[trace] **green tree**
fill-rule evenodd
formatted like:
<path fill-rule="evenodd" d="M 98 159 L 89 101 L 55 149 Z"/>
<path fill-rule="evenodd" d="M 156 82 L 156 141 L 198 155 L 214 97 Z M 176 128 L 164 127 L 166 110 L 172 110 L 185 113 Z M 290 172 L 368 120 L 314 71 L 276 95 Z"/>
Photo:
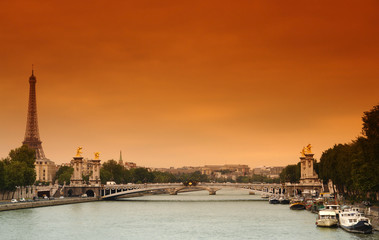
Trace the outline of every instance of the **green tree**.
<path fill-rule="evenodd" d="M 27 167 L 27 166 L 25 162 L 11 161 L 10 163 L 5 166 L 6 178 L 6 186 L 5 190 L 12 191 L 16 190 L 17 185 L 18 186 L 23 186 L 24 184 L 24 173 Z"/>
<path fill-rule="evenodd" d="M 0 188 L 3 190 L 14 191 L 18 186 L 20 187 L 24 186 L 31 185 L 35 182 L 36 176 L 34 162 L 35 164 L 35 150 L 28 148 L 25 144 L 23 146 L 10 151 L 9 156 L 1 161 L 0 168 L 1 175 L 0 180 Z"/>
<path fill-rule="evenodd" d="M 125 179 L 124 178 L 125 168 L 121 165 L 120 165 L 114 160 L 109 160 L 103 164 L 102 169 L 100 171 L 102 182 L 103 184 L 103 182 L 106 183 L 106 181 L 113 181 L 117 183 L 117 184 L 126 183 Z M 107 180 L 103 181 L 103 177 Z"/>
<path fill-rule="evenodd" d="M 351 174 L 352 170 L 352 144 L 338 144 L 322 153 L 320 160 L 320 176 L 326 183 L 330 178 L 336 186 L 339 192 L 348 194 L 351 192 L 352 182 L 352 178 Z"/>
<path fill-rule="evenodd" d="M 280 174 L 280 181 L 284 183 L 284 182 L 288 182 L 295 183 L 299 182 L 300 178 L 300 163 L 292 165 L 290 165 L 286 166 L 282 171 Z"/>
<path fill-rule="evenodd" d="M 236 180 L 236 182 L 241 183 L 249 183 L 250 182 L 250 178 L 247 176 L 238 176 Z"/>
<path fill-rule="evenodd" d="M 337 188 L 338 192 L 355 199 L 360 198 L 366 198 L 369 193 L 375 193 L 379 191 L 379 109 L 379 105 L 373 107 L 370 111 L 365 112 L 362 118 L 363 122 L 362 132 L 363 136 L 359 137 L 355 140 L 348 144 L 337 144 L 323 152 L 321 157 L 319 166 L 320 176 L 325 182 L 331 179 Z"/>
<path fill-rule="evenodd" d="M 379 105 L 375 105 L 370 111 L 365 112 L 362 118 L 363 124 L 362 131 L 367 140 L 365 143 L 363 153 L 367 167 L 371 170 L 368 173 L 369 176 L 372 177 L 372 182 L 373 184 L 370 191 L 379 192 L 379 174 L 377 174 L 379 171 Z"/>
<path fill-rule="evenodd" d="M 132 178 L 134 183 L 144 183 L 153 182 L 154 178 L 154 174 L 148 171 L 148 169 L 144 168 L 136 168 L 131 170 Z"/>
<path fill-rule="evenodd" d="M 189 180 L 191 181 L 202 182 L 209 182 L 208 177 L 206 174 L 201 174 L 201 172 L 200 171 L 196 171 L 194 172 L 189 176 Z"/>
<path fill-rule="evenodd" d="M 124 184 L 132 182 L 132 175 L 131 171 L 124 168 L 123 171 L 123 183 L 126 183 Z"/>
<path fill-rule="evenodd" d="M 364 114 L 362 118 L 363 124 L 362 131 L 364 135 L 369 140 L 371 144 L 378 145 L 379 143 L 379 105 L 375 105 L 370 111 L 364 112 Z M 379 151 L 378 148 L 377 151 Z"/>
<path fill-rule="evenodd" d="M 100 170 L 100 174 L 101 182 L 102 184 L 106 184 L 106 182 L 114 180 L 113 179 L 113 177 L 111 172 L 106 169 L 102 168 Z"/>
<path fill-rule="evenodd" d="M 154 175 L 154 182 L 159 183 L 171 183 L 176 181 L 176 178 L 173 174 L 166 172 L 155 171 L 151 173 Z"/>
<path fill-rule="evenodd" d="M 58 184 L 63 185 L 65 182 L 68 186 L 70 183 L 71 177 L 74 171 L 74 168 L 69 166 L 61 166 L 56 173 L 54 180 L 54 183 L 57 179 L 58 180 Z"/>
<path fill-rule="evenodd" d="M 35 168 L 35 164 L 34 166 L 36 159 L 35 150 L 30 148 L 26 145 L 24 145 L 20 147 L 10 151 L 9 156 L 12 162 L 13 161 L 24 162 L 28 165 L 26 166 L 33 169 Z"/>
<path fill-rule="evenodd" d="M 0 190 L 5 190 L 7 185 L 6 178 L 6 173 L 5 166 L 6 166 L 3 158 L 0 162 Z"/>
<path fill-rule="evenodd" d="M 106 184 L 107 181 L 113 181 L 117 183 L 118 184 L 125 184 L 133 181 L 133 177 L 131 171 L 130 171 L 126 169 L 122 165 L 118 164 L 115 160 L 107 160 L 109 161 L 105 162 L 100 170 L 100 174 L 101 182 L 102 184 Z"/>

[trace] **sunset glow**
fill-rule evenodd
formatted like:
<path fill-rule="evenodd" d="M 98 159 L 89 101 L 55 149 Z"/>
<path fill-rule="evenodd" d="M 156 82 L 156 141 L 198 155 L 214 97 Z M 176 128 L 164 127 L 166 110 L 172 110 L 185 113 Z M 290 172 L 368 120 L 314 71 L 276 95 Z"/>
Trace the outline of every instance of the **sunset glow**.
<path fill-rule="evenodd" d="M 0 6 L 0 46 L 1 92 L 0 157 L 6 157 L 10 149 L 21 146 L 25 130 L 29 84 L 32 63 L 36 79 L 39 131 L 46 157 L 58 164 L 71 161 L 78 146 L 83 146 L 83 156 L 91 158 L 99 151 L 101 160 L 118 159 L 121 149 L 124 159 L 145 167 L 196 166 L 210 164 L 248 164 L 251 168 L 263 165 L 280 166 L 297 163 L 302 148 L 312 142 L 315 158 L 320 158 L 322 152 L 335 144 L 348 142 L 359 135 L 362 127 L 361 118 L 364 112 L 379 103 L 379 1 L 362 1 L 174 1 L 1 1 Z"/>

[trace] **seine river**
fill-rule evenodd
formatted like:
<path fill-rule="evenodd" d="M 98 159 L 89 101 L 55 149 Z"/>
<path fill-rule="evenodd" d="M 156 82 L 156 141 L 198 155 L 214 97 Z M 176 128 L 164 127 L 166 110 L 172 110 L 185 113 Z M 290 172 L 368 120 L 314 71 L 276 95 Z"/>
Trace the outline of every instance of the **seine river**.
<path fill-rule="evenodd" d="M 223 189 L 217 192 L 217 195 L 211 196 L 205 191 L 179 194 L 175 196 L 165 195 L 147 196 L 116 201 L 102 202 L 95 202 L 12 211 L 0 212 L 0 240 L 17 239 L 39 240 L 44 239 L 54 240 L 59 239 L 76 239 L 80 240 L 91 239 L 111 240 L 126 239 L 261 239 L 337 239 L 341 240 L 350 239 L 379 239 L 379 234 L 363 235 L 347 233 L 341 229 L 322 229 L 315 226 L 316 215 L 306 211 L 291 211 L 288 205 L 271 205 L 266 201 L 259 201 L 259 195 L 248 195 L 248 191 Z"/>

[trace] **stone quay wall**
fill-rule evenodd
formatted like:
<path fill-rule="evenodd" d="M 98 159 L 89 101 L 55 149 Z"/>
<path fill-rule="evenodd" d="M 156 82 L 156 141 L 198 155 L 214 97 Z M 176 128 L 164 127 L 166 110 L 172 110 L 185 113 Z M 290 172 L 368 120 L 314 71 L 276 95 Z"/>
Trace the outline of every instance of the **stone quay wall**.
<path fill-rule="evenodd" d="M 17 203 L 1 204 L 0 207 L 0 212 L 2 211 L 13 210 L 30 208 L 43 207 L 60 205 L 71 204 L 87 202 L 97 201 L 100 200 L 96 197 L 93 197 L 89 198 L 70 198 L 51 200 L 43 200 L 31 202 L 21 202 Z"/>
<path fill-rule="evenodd" d="M 366 208 L 365 213 L 365 214 L 370 220 L 373 227 L 375 231 L 379 231 L 379 207 L 375 206 L 370 207 Z"/>
<path fill-rule="evenodd" d="M 14 198 L 18 199 L 23 198 L 27 199 L 28 198 L 32 199 L 35 195 L 36 197 L 36 186 L 29 186 L 25 187 L 20 187 L 18 188 L 14 191 L 0 191 L 0 200 L 10 200 Z"/>

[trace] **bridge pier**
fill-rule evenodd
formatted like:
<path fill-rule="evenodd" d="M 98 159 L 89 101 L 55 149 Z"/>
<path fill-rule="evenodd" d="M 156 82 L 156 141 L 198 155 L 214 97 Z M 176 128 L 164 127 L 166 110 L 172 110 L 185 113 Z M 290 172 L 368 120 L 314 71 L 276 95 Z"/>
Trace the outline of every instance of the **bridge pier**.
<path fill-rule="evenodd" d="M 220 191 L 220 188 L 208 188 L 207 190 L 209 191 L 209 195 L 216 195 L 216 193 L 219 189 Z"/>
<path fill-rule="evenodd" d="M 170 195 L 177 195 L 178 193 L 178 189 L 174 188 L 175 189 L 168 189 L 169 196 Z"/>

